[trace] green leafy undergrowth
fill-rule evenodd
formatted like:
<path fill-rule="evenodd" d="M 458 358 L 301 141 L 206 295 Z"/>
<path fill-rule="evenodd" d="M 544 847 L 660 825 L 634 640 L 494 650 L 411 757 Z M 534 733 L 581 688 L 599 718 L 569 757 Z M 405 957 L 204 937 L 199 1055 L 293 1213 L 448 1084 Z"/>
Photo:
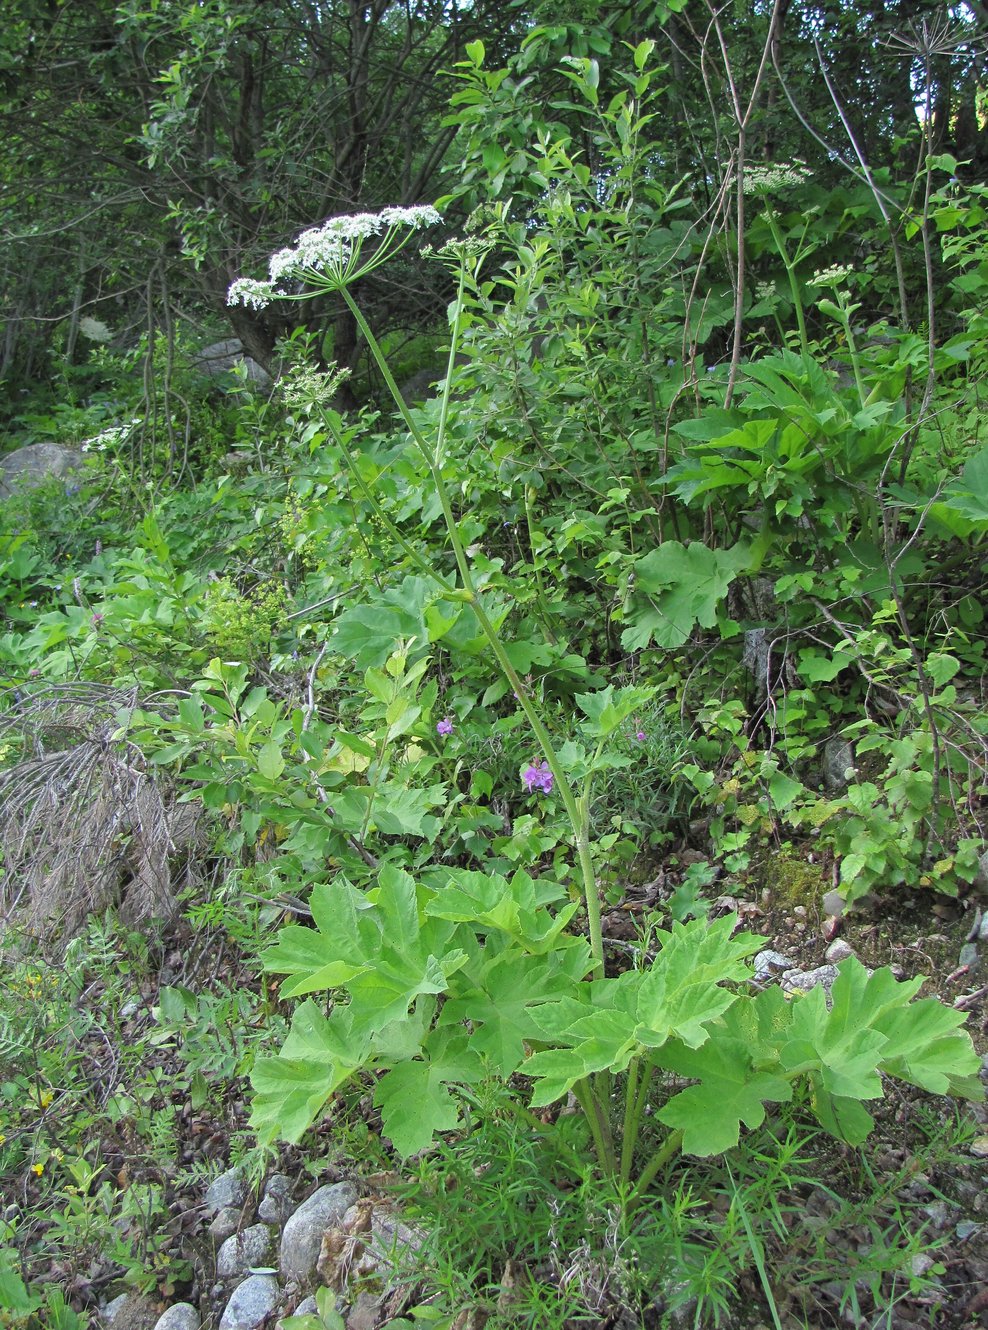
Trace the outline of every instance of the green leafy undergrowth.
<path fill-rule="evenodd" d="M 567 929 L 575 911 L 557 885 L 518 870 L 511 878 L 463 870 L 437 871 L 414 880 L 407 872 L 385 865 L 376 885 L 362 891 L 341 878 L 313 889 L 313 928 L 290 924 L 264 958 L 265 970 L 286 975 L 284 997 L 304 997 L 280 1054 L 255 1064 L 253 1123 L 262 1139 L 298 1139 L 342 1087 L 371 1073 L 384 1133 L 402 1156 L 415 1154 L 461 1124 L 461 1101 L 492 1080 L 503 1084 L 518 1074 L 532 1081 L 530 1108 L 541 1109 L 572 1094 L 587 1117 L 601 1167 L 640 1195 L 672 1151 L 710 1157 L 737 1147 L 741 1126 L 760 1127 L 768 1104 L 790 1102 L 797 1085 L 808 1085 L 816 1118 L 827 1133 L 858 1146 L 873 1126 L 865 1104 L 882 1098 L 882 1076 L 893 1076 L 937 1094 L 980 1096 L 977 1059 L 960 1014 L 932 999 L 915 999 L 922 980 L 898 983 L 887 969 L 870 974 L 853 958 L 843 964 L 829 1006 L 822 988 L 790 1000 L 775 987 L 751 993 L 752 957 L 765 939 L 735 931 L 737 919 L 695 920 L 658 934 L 655 955 L 619 977 L 587 980 L 593 967 L 586 940 Z M 620 1127 L 611 1118 L 610 1083 L 621 1076 L 624 1107 Z M 669 1132 L 645 1143 L 645 1116 L 658 1105 L 655 1117 Z M 695 1082 L 671 1096 L 662 1088 L 669 1074 Z M 328 1014 L 312 993 L 337 994 Z"/>

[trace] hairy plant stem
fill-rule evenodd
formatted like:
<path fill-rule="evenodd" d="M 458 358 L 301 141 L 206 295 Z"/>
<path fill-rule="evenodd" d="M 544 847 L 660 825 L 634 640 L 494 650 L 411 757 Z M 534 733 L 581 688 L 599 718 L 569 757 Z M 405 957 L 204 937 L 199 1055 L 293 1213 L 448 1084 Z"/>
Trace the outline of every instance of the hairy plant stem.
<path fill-rule="evenodd" d="M 776 216 L 771 207 L 766 204 L 764 215 L 787 273 L 799 335 L 801 352 L 806 357 L 809 353 L 809 343 L 801 295 L 795 273 L 796 261 L 791 259 Z"/>
<path fill-rule="evenodd" d="M 536 737 L 559 791 L 573 831 L 587 915 L 590 948 L 594 963 L 593 974 L 603 978 L 604 969 L 600 903 L 589 845 L 589 811 L 586 797 L 578 801 L 558 757 L 551 738 L 480 599 L 457 526 L 441 466 L 452 374 L 457 348 L 465 275 L 461 269 L 456 301 L 457 313 L 453 320 L 447 374 L 441 403 L 439 428 L 434 449 L 429 446 L 405 402 L 372 330 L 346 287 L 340 293 L 350 309 L 402 417 L 430 473 L 443 514 L 447 532 L 463 590 L 455 590 L 403 539 L 375 501 L 374 511 L 407 552 L 413 553 L 415 563 L 453 597 L 468 603 Z M 347 449 L 341 435 L 337 440 Z M 362 484 L 363 493 L 368 494 L 368 487 Z"/>
<path fill-rule="evenodd" d="M 682 1129 L 677 1129 L 671 1133 L 643 1170 L 630 1194 L 627 1207 L 628 1213 L 633 1213 L 644 1200 L 649 1187 L 659 1172 L 680 1148 L 684 1133 Z"/>

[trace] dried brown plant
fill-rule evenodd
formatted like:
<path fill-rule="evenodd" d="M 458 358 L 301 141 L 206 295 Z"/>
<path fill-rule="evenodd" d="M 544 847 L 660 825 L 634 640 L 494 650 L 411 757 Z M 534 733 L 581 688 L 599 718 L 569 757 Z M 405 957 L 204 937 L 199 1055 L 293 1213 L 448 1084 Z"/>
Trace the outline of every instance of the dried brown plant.
<path fill-rule="evenodd" d="M 132 925 L 173 914 L 177 900 L 173 869 L 195 843 L 198 821 L 194 805 L 178 803 L 172 786 L 123 735 L 127 718 L 137 705 L 137 693 L 99 684 L 57 684 L 6 695 L 13 704 L 0 718 L 0 937 L 13 919 L 39 936 L 67 940 L 76 934 L 88 914 L 119 905 L 122 917 Z"/>

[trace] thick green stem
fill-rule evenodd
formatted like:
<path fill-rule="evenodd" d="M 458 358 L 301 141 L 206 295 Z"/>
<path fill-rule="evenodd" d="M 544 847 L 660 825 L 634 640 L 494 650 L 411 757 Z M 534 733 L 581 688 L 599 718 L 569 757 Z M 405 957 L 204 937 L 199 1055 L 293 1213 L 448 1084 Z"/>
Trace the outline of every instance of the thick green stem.
<path fill-rule="evenodd" d="M 592 1089 L 587 1080 L 574 1083 L 573 1092 L 582 1109 L 590 1128 L 599 1162 L 604 1173 L 609 1177 L 614 1177 L 617 1172 L 617 1163 L 610 1131 L 606 1119 L 606 1107 Z"/>
<path fill-rule="evenodd" d="M 792 296 L 799 334 L 801 351 L 804 356 L 808 354 L 809 344 L 802 301 L 795 273 L 795 265 L 790 258 L 787 247 L 776 218 L 770 207 L 766 207 L 765 215 L 775 243 L 786 270 Z"/>
<path fill-rule="evenodd" d="M 630 1182 L 634 1159 L 634 1151 L 640 1135 L 642 1118 L 646 1107 L 655 1065 L 647 1059 L 643 1067 L 640 1057 L 632 1061 L 629 1071 L 629 1080 L 627 1085 L 622 1145 L 621 1179 L 626 1185 Z"/>
<path fill-rule="evenodd" d="M 437 456 L 442 446 L 451 377 L 447 375 L 440 420 L 440 434 L 435 455 L 430 449 L 403 399 L 381 349 L 357 304 L 345 288 L 340 292 L 352 313 L 401 415 L 429 470 L 441 505 L 448 536 L 462 584 L 462 596 L 470 605 L 478 623 L 530 724 L 557 786 L 573 830 L 587 914 L 589 937 L 595 975 L 602 976 L 604 970 L 600 904 L 589 846 L 587 815 L 578 804 L 550 737 L 480 600 L 460 536 Z M 454 361 L 459 321 L 454 318 L 449 365 Z M 457 301 L 459 307 L 464 287 L 464 278 L 461 272 Z M 438 574 L 430 573 L 448 593 L 449 587 Z M 395 530 L 388 521 L 389 531 Z"/>
<path fill-rule="evenodd" d="M 648 1188 L 660 1170 L 680 1148 L 684 1134 L 682 1130 L 676 1130 L 669 1135 L 664 1143 L 648 1163 L 637 1181 L 629 1198 L 628 1209 L 630 1213 L 643 1202 Z"/>

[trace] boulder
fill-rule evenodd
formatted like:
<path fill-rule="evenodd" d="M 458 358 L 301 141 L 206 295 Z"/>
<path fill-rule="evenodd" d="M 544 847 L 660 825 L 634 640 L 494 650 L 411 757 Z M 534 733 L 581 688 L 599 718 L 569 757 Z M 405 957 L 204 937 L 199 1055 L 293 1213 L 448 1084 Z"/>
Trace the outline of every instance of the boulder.
<path fill-rule="evenodd" d="M 273 380 L 266 370 L 255 360 L 245 353 L 242 343 L 236 337 L 211 344 L 198 353 L 193 362 L 195 368 L 212 378 L 219 378 L 241 366 L 245 367 L 247 383 L 258 391 L 269 391 L 273 385 Z"/>
<path fill-rule="evenodd" d="M 20 448 L 0 458 L 0 499 L 8 497 L 16 491 L 36 488 L 51 477 L 68 482 L 73 475 L 83 469 L 84 457 L 79 449 L 55 443 L 37 443 Z"/>

